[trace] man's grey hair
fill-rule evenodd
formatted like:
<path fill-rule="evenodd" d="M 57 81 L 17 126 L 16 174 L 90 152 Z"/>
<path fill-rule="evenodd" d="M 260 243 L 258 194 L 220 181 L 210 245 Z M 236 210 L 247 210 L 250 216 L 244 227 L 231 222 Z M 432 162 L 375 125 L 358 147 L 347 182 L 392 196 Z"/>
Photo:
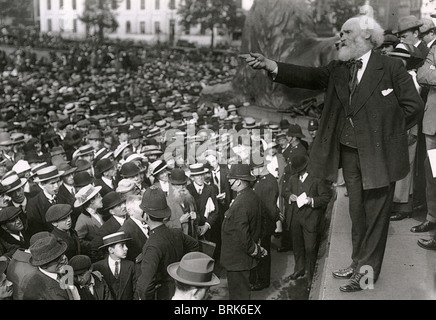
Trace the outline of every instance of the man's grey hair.
<path fill-rule="evenodd" d="M 142 200 L 142 197 L 139 195 L 128 195 L 126 199 L 126 210 L 130 216 L 135 212 L 141 212 L 142 210 L 139 206 Z"/>
<path fill-rule="evenodd" d="M 357 20 L 359 25 L 360 25 L 361 30 L 369 33 L 370 35 L 370 43 L 372 44 L 373 48 L 377 48 L 381 46 L 383 44 L 384 40 L 384 30 L 378 22 L 373 18 L 369 16 L 365 15 L 362 15 L 351 18 L 350 20 Z"/>

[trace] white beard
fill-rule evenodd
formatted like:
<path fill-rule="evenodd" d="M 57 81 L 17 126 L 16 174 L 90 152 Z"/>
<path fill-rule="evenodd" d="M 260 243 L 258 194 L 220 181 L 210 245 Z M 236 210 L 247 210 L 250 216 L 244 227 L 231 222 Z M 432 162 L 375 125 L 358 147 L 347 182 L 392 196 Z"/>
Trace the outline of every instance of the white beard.
<path fill-rule="evenodd" d="M 342 61 L 347 61 L 351 59 L 356 59 L 360 57 L 370 50 L 372 50 L 371 49 L 365 41 L 363 37 L 357 37 L 351 45 L 347 46 L 342 46 L 339 48 L 338 55 L 338 59 Z"/>

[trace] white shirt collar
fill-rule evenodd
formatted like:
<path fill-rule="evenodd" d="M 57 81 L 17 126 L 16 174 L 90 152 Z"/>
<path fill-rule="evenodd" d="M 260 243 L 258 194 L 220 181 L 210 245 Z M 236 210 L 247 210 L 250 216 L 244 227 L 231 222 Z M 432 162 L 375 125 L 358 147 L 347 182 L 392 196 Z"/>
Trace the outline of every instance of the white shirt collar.
<path fill-rule="evenodd" d="M 125 218 L 120 217 L 113 215 L 114 218 L 119 222 L 121 226 L 124 224 L 125 220 Z"/>
<path fill-rule="evenodd" d="M 115 264 L 116 260 L 112 259 L 110 255 L 108 257 L 108 263 L 111 270 L 114 275 L 115 269 Z M 120 273 L 121 263 L 121 259 L 116 261 L 118 261 L 119 262 L 118 269 Z"/>
<path fill-rule="evenodd" d="M 139 220 L 131 216 L 130 215 L 130 219 L 137 224 L 137 225 L 146 236 L 148 236 L 146 229 L 147 228 L 147 224 L 143 224 L 142 221 Z"/>
<path fill-rule="evenodd" d="M 194 182 L 195 183 L 193 183 L 195 188 L 198 194 L 199 192 L 200 194 L 200 189 L 201 191 L 204 187 L 204 184 L 203 186 L 199 186 L 198 184 Z"/>
<path fill-rule="evenodd" d="M 20 235 L 23 236 L 21 232 L 20 233 L 19 235 L 12 233 L 8 233 L 17 240 L 20 241 Z"/>
<path fill-rule="evenodd" d="M 422 40 L 420 40 L 414 44 L 414 48 L 415 46 L 416 48 L 421 44 Z"/>
<path fill-rule="evenodd" d="M 303 182 L 305 181 L 308 175 L 308 172 L 306 172 L 302 177 L 300 180 Z"/>
<path fill-rule="evenodd" d="M 38 268 L 40 272 L 41 270 L 41 272 L 54 280 L 59 282 L 57 278 L 58 278 L 58 274 L 56 273 L 49 272 L 39 267 L 40 268 Z"/>
<path fill-rule="evenodd" d="M 113 188 L 113 184 L 111 179 L 106 178 L 108 177 L 102 176 L 102 180 L 110 187 Z"/>
<path fill-rule="evenodd" d="M 427 44 L 427 46 L 429 49 L 436 40 L 436 38 L 432 40 Z"/>
<path fill-rule="evenodd" d="M 55 196 L 47 193 L 45 189 L 43 187 L 42 189 L 45 196 L 49 201 L 53 201 L 55 198 Z"/>

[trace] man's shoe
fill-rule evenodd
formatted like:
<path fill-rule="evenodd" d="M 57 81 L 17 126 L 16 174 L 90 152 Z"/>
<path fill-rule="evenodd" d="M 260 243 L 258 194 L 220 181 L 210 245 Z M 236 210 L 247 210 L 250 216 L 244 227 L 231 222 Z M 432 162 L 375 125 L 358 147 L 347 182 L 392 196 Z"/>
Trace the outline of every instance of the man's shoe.
<path fill-rule="evenodd" d="M 287 252 L 291 250 L 291 248 L 289 247 L 278 247 L 277 250 L 277 252 L 281 253 L 282 252 Z"/>
<path fill-rule="evenodd" d="M 345 292 L 354 292 L 361 291 L 362 289 L 360 283 L 361 277 L 362 279 L 363 274 L 357 273 L 355 273 L 351 278 L 348 283 L 342 286 L 339 287 L 340 291 Z"/>
<path fill-rule="evenodd" d="M 436 239 L 433 238 L 428 240 L 424 239 L 419 239 L 417 242 L 419 246 L 425 249 L 432 250 L 436 250 Z"/>
<path fill-rule="evenodd" d="M 299 278 L 304 276 L 305 275 L 305 271 L 303 270 L 301 271 L 295 272 L 286 278 L 286 281 L 293 280 L 297 280 Z"/>
<path fill-rule="evenodd" d="M 410 230 L 411 232 L 418 233 L 426 232 L 432 230 L 436 227 L 436 223 L 430 222 L 431 221 L 426 221 L 417 226 L 412 227 Z"/>
<path fill-rule="evenodd" d="M 397 212 L 393 215 L 390 218 L 391 221 L 398 221 L 402 220 L 406 218 L 410 218 L 412 214 L 411 212 L 404 212 L 401 211 Z"/>
<path fill-rule="evenodd" d="M 350 267 L 347 268 L 343 269 L 340 269 L 332 272 L 334 278 L 343 279 L 349 279 L 353 276 L 354 272 L 354 269 Z"/>
<path fill-rule="evenodd" d="M 251 291 L 259 291 L 269 287 L 269 284 L 267 284 L 256 282 L 258 283 L 254 283 L 256 284 L 250 286 Z"/>

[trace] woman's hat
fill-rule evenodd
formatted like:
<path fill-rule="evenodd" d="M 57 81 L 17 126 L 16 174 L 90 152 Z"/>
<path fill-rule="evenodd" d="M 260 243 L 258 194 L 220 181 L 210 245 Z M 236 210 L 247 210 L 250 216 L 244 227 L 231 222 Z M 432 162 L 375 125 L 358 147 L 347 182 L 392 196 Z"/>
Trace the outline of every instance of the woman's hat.
<path fill-rule="evenodd" d="M 255 181 L 256 177 L 252 175 L 250 167 L 248 164 L 243 164 L 238 163 L 238 164 L 232 164 L 229 172 L 227 176 L 227 179 L 236 179 L 248 181 Z"/>
<path fill-rule="evenodd" d="M 186 184 L 189 179 L 186 175 L 184 170 L 179 168 L 175 168 L 170 172 L 169 179 L 170 183 L 174 185 L 182 185 Z"/>
<path fill-rule="evenodd" d="M 135 189 L 136 187 L 136 185 L 132 180 L 128 179 L 124 179 L 120 180 L 116 189 L 116 193 L 117 192 L 121 194 L 129 192 Z"/>
<path fill-rule="evenodd" d="M 173 263 L 167 266 L 167 271 L 170 276 L 177 281 L 188 285 L 197 286 L 211 286 L 218 285 L 220 282 L 219 278 L 213 273 L 215 262 L 214 260 L 206 254 L 201 252 L 190 252 L 183 256 L 180 262 Z"/>
<path fill-rule="evenodd" d="M 209 170 L 206 168 L 205 167 L 203 163 L 197 163 L 189 166 L 190 172 L 190 176 L 194 176 L 203 174 L 208 172 Z"/>
<path fill-rule="evenodd" d="M 53 179 L 58 178 L 65 173 L 63 172 L 65 171 L 58 171 L 57 167 L 55 166 L 48 166 L 48 167 L 38 170 L 36 174 L 37 175 L 33 182 L 36 182 L 37 183 Z"/>
<path fill-rule="evenodd" d="M 100 246 L 99 249 L 104 248 L 109 246 L 114 245 L 118 243 L 124 242 L 133 239 L 129 237 L 128 237 L 126 233 L 122 231 L 114 233 L 113 233 L 103 237 L 103 245 Z"/>
<path fill-rule="evenodd" d="M 30 246 L 29 251 L 30 249 L 31 255 L 29 261 L 33 266 L 37 267 L 42 266 L 57 259 L 64 254 L 67 248 L 67 244 L 63 241 L 59 239 L 59 241 L 55 236 L 51 235 L 38 240 L 34 244 Z"/>
<path fill-rule="evenodd" d="M 142 197 L 141 203 L 139 206 L 145 213 L 155 218 L 167 218 L 171 216 L 171 210 L 168 206 L 165 194 L 162 190 L 156 186 L 152 185 L 151 187 L 147 188 Z"/>
<path fill-rule="evenodd" d="M 102 188 L 101 186 L 94 187 L 92 184 L 90 184 L 86 186 L 81 188 L 75 195 L 76 201 L 75 199 L 74 206 L 75 208 L 79 207 L 83 205 L 93 198 Z"/>
<path fill-rule="evenodd" d="M 158 174 L 163 171 L 163 170 L 167 168 L 167 163 L 163 160 L 157 160 L 150 164 L 149 169 L 149 170 L 153 176 L 157 175 Z"/>
<path fill-rule="evenodd" d="M 305 155 L 295 155 L 295 156 L 291 158 L 291 172 L 292 174 L 296 174 L 300 172 L 306 168 L 308 164 L 309 157 Z"/>

